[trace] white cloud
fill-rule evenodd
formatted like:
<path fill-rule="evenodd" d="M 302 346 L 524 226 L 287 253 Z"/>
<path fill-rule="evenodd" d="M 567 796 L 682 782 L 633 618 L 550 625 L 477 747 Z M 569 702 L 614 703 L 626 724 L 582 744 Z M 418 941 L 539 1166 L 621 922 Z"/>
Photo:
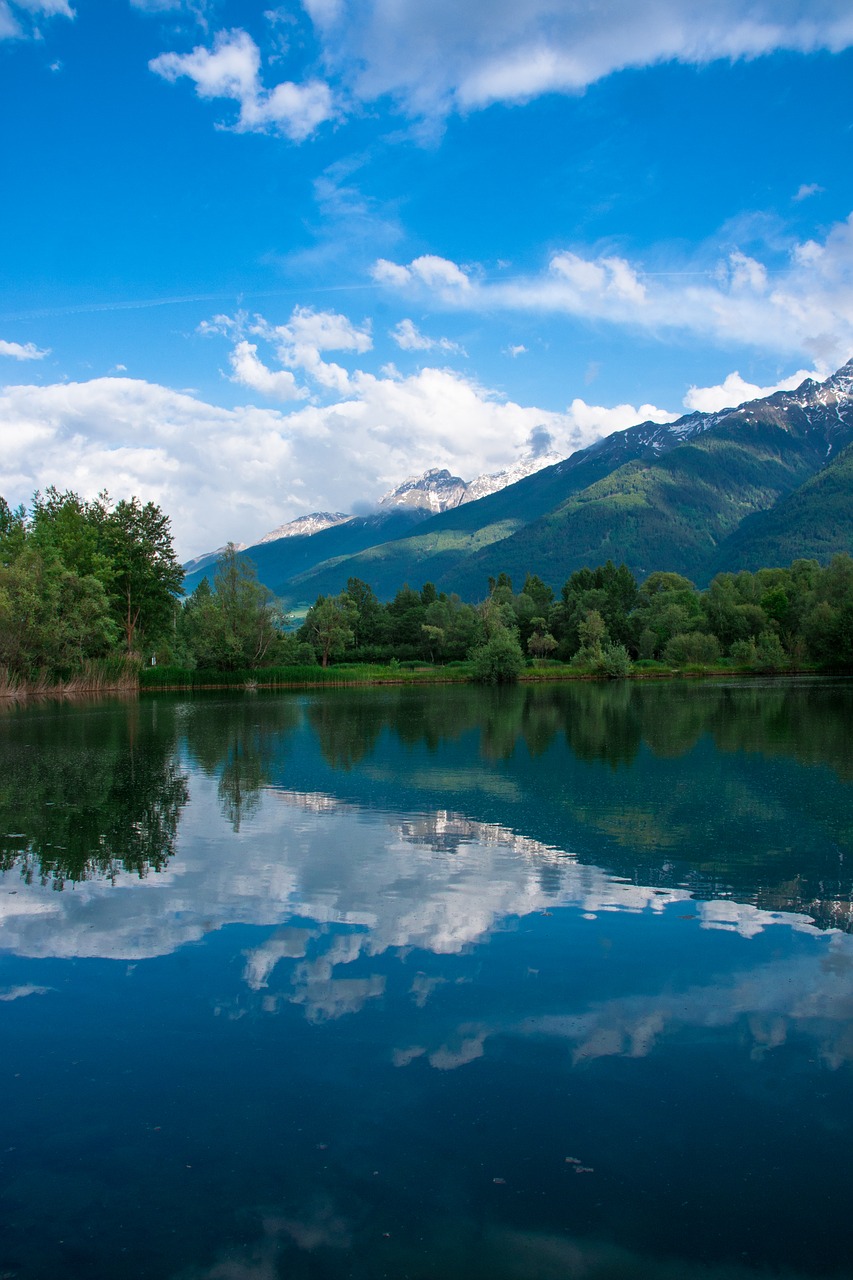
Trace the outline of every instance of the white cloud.
<path fill-rule="evenodd" d="M 292 372 L 288 370 L 274 372 L 268 369 L 257 356 L 257 345 L 241 340 L 235 347 L 229 357 L 233 372 L 233 380 L 245 386 L 261 392 L 265 396 L 284 401 L 303 399 L 307 396 L 307 391 L 299 387 Z"/>
<path fill-rule="evenodd" d="M 801 184 L 793 198 L 797 203 L 812 196 L 823 192 L 824 188 L 815 182 L 810 184 Z"/>
<path fill-rule="evenodd" d="M 31 26 L 23 25 L 20 20 L 23 13 L 34 19 L 60 16 L 72 19 L 76 16 L 74 11 L 65 0 L 0 0 L 0 40 L 10 38 L 21 38 L 37 34 L 37 29 Z"/>
<path fill-rule="evenodd" d="M 730 373 L 720 385 L 703 387 L 691 386 L 684 398 L 683 403 L 689 411 L 716 412 L 725 408 L 734 407 L 749 401 L 769 396 L 777 392 L 793 390 L 809 377 L 819 379 L 826 376 L 827 370 L 800 370 L 774 385 L 762 386 L 746 382 L 737 371 Z"/>
<path fill-rule="evenodd" d="M 246 31 L 238 30 L 218 32 L 212 50 L 199 45 L 188 54 L 164 53 L 148 62 L 151 71 L 172 82 L 186 75 L 194 82 L 198 96 L 205 99 L 227 98 L 239 103 L 239 118 L 234 128 L 239 132 L 279 132 L 296 142 L 303 141 L 316 131 L 317 127 L 334 116 L 335 109 L 330 88 L 324 81 L 314 79 L 301 84 L 283 82 L 268 90 L 263 87 L 260 77 L 261 59 L 258 47 Z"/>
<path fill-rule="evenodd" d="M 435 255 L 423 255 L 413 260 L 409 267 L 414 276 L 429 287 L 447 291 L 459 291 L 464 294 L 470 287 L 470 281 L 466 273 L 456 264 L 449 260 Z"/>
<path fill-rule="evenodd" d="M 371 273 L 374 280 L 378 283 L 400 288 L 404 287 L 412 282 L 412 272 L 406 267 L 397 264 L 381 257 L 375 262 Z"/>
<path fill-rule="evenodd" d="M 0 492 L 14 505 L 54 482 L 92 496 L 103 488 L 156 501 L 171 515 L 180 555 L 197 554 L 232 537 L 251 543 L 274 524 L 317 510 L 348 510 L 354 502 L 374 499 L 405 476 L 443 465 L 466 478 L 505 469 L 529 451 L 532 432 L 546 430 L 553 449 L 564 456 L 608 433 L 649 417 L 665 421 L 673 416 L 651 406 L 605 408 L 577 400 L 563 413 L 508 401 L 471 378 L 447 369 L 426 366 L 408 378 L 389 367 L 379 375 L 325 361 L 322 352 L 340 349 L 359 356 L 371 347 L 370 331 L 340 315 L 296 308 L 286 324 L 275 326 L 262 319 L 217 317 L 207 331 L 228 334 L 233 378 L 258 393 L 278 399 L 304 399 L 309 390 L 329 403 L 305 403 L 288 411 L 248 406 L 225 410 L 188 394 L 127 377 L 106 377 L 68 384 L 8 386 L 0 394 Z M 265 360 L 258 353 L 262 341 L 271 353 Z"/>
<path fill-rule="evenodd" d="M 698 264 L 673 264 L 673 269 L 646 273 L 642 264 L 611 254 L 588 256 L 567 249 L 553 255 L 546 270 L 537 275 L 484 282 L 457 268 L 465 287 L 447 288 L 455 265 L 443 259 L 430 259 L 444 264 L 440 274 L 416 269 L 422 258 L 406 265 L 380 260 L 373 267 L 373 279 L 388 288 L 424 294 L 447 305 L 480 310 L 497 309 L 561 313 L 661 334 L 674 330 L 726 345 L 737 343 L 775 353 L 806 355 L 819 364 L 835 368 L 853 355 L 853 214 L 831 227 L 822 241 L 791 242 L 786 256 L 765 263 L 738 250 Z"/>
<path fill-rule="evenodd" d="M 49 993 L 52 988 L 30 984 L 26 984 L 13 987 L 0 991 L 0 1002 L 10 1002 L 33 995 L 40 995 Z"/>
<path fill-rule="evenodd" d="M 465 271 L 454 262 L 436 255 L 423 255 L 413 260 L 407 267 L 381 258 L 374 263 L 371 273 L 377 283 L 397 288 L 425 286 L 447 299 L 464 298 L 471 289 L 471 280 Z"/>
<path fill-rule="evenodd" d="M 402 350 L 411 351 L 420 351 L 439 350 L 454 354 L 465 354 L 463 348 L 458 344 L 444 337 L 436 339 L 431 338 L 421 332 L 410 318 L 404 318 L 389 334 Z"/>
<path fill-rule="evenodd" d="M 516 358 L 521 355 L 527 353 L 528 349 L 524 344 L 517 344 L 516 345 L 512 345 L 507 349 L 507 353 L 513 358 Z"/>
<path fill-rule="evenodd" d="M 66 0 L 12 0 L 13 4 L 17 7 L 33 14 L 49 17 L 54 16 L 63 16 L 71 19 L 76 15 Z"/>
<path fill-rule="evenodd" d="M 581 0 L 472 0 L 462 6 L 452 0 L 396 0 L 392 5 L 384 0 L 304 0 L 324 45 L 327 65 L 344 77 L 357 97 L 369 101 L 391 94 L 409 114 L 427 116 L 481 108 L 495 102 L 521 102 L 548 92 L 577 93 L 614 72 L 674 61 L 699 66 L 717 59 L 755 58 L 782 49 L 806 54 L 819 50 L 839 51 L 853 44 L 853 13 L 847 0 L 786 0 L 720 0 L 712 6 L 704 0 L 601 0 L 593 6 Z"/>
<path fill-rule="evenodd" d="M 45 358 L 50 353 L 48 349 L 40 349 L 31 342 L 24 344 L 0 340 L 0 356 L 7 356 L 22 361 L 37 360 Z"/>

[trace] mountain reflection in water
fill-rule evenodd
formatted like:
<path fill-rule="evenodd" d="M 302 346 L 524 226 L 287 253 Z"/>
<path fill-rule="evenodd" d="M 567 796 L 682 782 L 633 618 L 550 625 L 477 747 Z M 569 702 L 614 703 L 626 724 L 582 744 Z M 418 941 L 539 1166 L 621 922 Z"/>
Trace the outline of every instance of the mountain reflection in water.
<path fill-rule="evenodd" d="M 853 1013 L 851 687 L 842 681 L 756 682 L 739 685 L 577 685 L 486 691 L 471 688 L 354 690 L 11 708 L 0 718 L 0 1030 L 6 1037 L 11 1117 L 0 1163 L 0 1258 L 12 1276 L 104 1280 L 116 1274 L 188 1280 L 407 1276 L 708 1280 L 849 1274 L 843 1232 L 824 1229 L 846 1212 L 852 1183 L 834 1156 L 853 1139 L 850 1081 Z M 52 1224 L 39 1229 L 32 1189 L 51 1189 Z"/>
<path fill-rule="evenodd" d="M 850 728 L 853 692 L 846 682 L 768 682 L 737 685 L 572 684 L 496 691 L 488 695 L 474 688 L 343 690 L 314 696 L 160 699 L 78 712 L 74 707 L 9 710 L 0 726 L 0 868 L 60 887 L 67 882 L 162 871 L 173 856 L 191 772 L 215 781 L 221 814 L 237 835 L 270 791 L 318 791 L 318 768 L 330 803 L 346 801 L 367 811 L 403 808 L 436 815 L 436 833 L 447 810 L 481 818 L 637 882 L 687 888 L 699 896 L 733 897 L 769 908 L 810 913 L 817 923 L 849 929 L 852 877 L 846 867 L 853 845 L 853 819 L 847 799 L 853 768 Z"/>

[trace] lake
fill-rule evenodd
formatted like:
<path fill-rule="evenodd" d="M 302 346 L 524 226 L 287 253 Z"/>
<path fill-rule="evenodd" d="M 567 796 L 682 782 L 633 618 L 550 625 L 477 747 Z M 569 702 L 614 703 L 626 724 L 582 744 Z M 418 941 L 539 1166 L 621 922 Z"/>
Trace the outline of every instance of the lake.
<path fill-rule="evenodd" d="M 486 690 L 464 686 L 216 694 L 6 707 L 0 713 L 0 1068 L 5 1097 L 0 1166 L 0 1276 L 5 1280 L 254 1280 L 433 1279 L 729 1280 L 853 1275 L 847 1230 L 853 1187 L 853 681 L 809 680 L 578 684 Z"/>

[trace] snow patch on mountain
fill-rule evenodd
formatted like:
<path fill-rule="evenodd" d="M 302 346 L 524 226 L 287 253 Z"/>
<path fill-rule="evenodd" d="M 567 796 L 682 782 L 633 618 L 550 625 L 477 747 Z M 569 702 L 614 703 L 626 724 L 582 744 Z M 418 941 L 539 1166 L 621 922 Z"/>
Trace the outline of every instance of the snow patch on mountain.
<path fill-rule="evenodd" d="M 546 452 L 533 457 L 529 456 L 521 459 L 510 467 L 500 472 L 481 475 L 469 483 L 460 503 L 471 502 L 499 491 L 545 468 L 563 460 L 562 455 L 552 452 Z"/>
<path fill-rule="evenodd" d="M 396 508 L 422 510 L 435 514 L 458 506 L 463 499 L 468 486 L 460 477 L 452 475 L 447 469 L 432 468 L 420 476 L 410 476 L 379 498 L 378 507 L 381 512 Z"/>
<path fill-rule="evenodd" d="M 266 544 L 286 537 L 303 536 L 309 536 L 325 529 L 349 522 L 354 518 L 352 514 L 339 512 L 316 512 L 299 517 L 281 525 L 264 535 L 255 545 Z"/>

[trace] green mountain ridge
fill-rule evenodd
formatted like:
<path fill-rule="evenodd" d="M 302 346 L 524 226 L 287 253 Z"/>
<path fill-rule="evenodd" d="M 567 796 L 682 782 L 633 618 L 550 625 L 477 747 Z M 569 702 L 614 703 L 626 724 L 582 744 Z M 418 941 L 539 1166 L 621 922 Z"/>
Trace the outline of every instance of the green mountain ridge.
<path fill-rule="evenodd" d="M 623 560 L 639 579 L 658 569 L 677 571 L 703 586 L 720 569 L 766 567 L 806 556 L 825 562 L 836 552 L 852 549 L 853 519 L 853 359 L 821 384 L 809 379 L 797 388 L 715 413 L 692 413 L 671 424 L 644 423 L 607 437 L 559 462 L 481 499 L 432 516 L 365 517 L 306 537 L 283 539 L 246 549 L 262 580 L 290 605 L 310 603 L 320 594 L 338 593 L 353 575 L 370 583 L 381 599 L 390 599 L 403 583 L 434 582 L 438 588 L 473 601 L 486 595 L 489 579 L 504 571 L 520 581 L 531 571 L 557 589 L 576 568 Z M 188 576 L 188 590 L 205 571 Z"/>

